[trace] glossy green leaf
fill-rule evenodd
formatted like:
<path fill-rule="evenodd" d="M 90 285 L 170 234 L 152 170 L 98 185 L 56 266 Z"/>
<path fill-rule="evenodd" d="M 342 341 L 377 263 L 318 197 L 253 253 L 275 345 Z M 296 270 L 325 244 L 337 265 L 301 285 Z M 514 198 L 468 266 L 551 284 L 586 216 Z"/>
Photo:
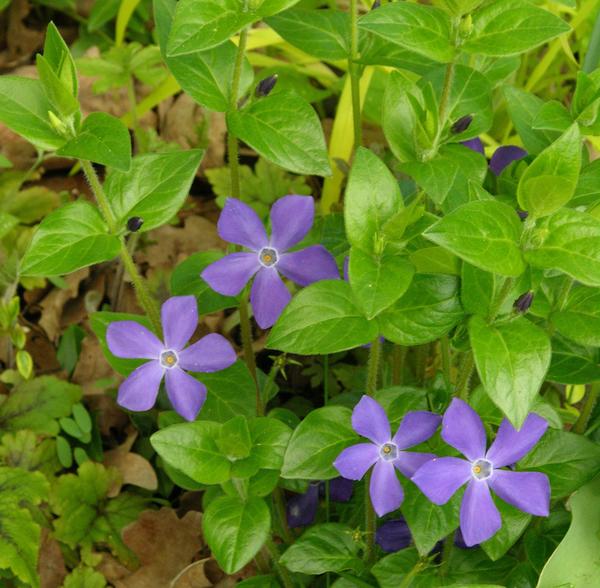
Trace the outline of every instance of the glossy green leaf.
<path fill-rule="evenodd" d="M 244 109 L 229 113 L 226 118 L 229 130 L 268 160 L 294 173 L 327 176 L 331 174 L 322 127 L 319 118 L 309 103 L 297 94 L 289 91 L 281 91 L 256 101 Z"/>
<path fill-rule="evenodd" d="M 513 507 L 500 499 L 496 499 L 495 503 L 501 515 L 502 521 L 502 526 L 491 538 L 481 544 L 482 548 L 494 562 L 504 556 L 508 551 L 518 540 L 531 520 L 532 516 Z"/>
<path fill-rule="evenodd" d="M 71 93 L 71 92 L 63 83 L 47 60 L 43 56 L 38 54 L 36 58 L 36 64 L 39 77 L 43 85 L 46 94 L 55 111 L 66 117 L 73 115 L 79 108 L 79 102 Z"/>
<path fill-rule="evenodd" d="M 528 211 L 531 216 L 536 217 L 546 216 L 556 211 L 568 202 L 574 194 L 579 176 L 579 170 L 581 166 L 581 136 L 576 123 L 558 139 L 542 152 L 536 158 L 521 176 L 518 187 L 518 200 L 522 209 Z"/>
<path fill-rule="evenodd" d="M 598 289 L 582 286 L 578 286 L 572 290 L 563 309 L 557 312 L 552 313 L 550 319 L 552 323 L 561 334 L 575 342 L 585 346 L 600 347 L 600 293 Z"/>
<path fill-rule="evenodd" d="M 371 571 L 377 580 L 379 588 L 396 588 L 404 582 L 409 582 L 414 585 L 412 572 L 418 570 L 418 578 L 423 581 L 424 585 L 434 587 L 437 577 L 431 575 L 428 569 L 420 570 L 418 569 L 420 559 L 418 551 L 413 547 L 409 547 L 393 553 L 386 555 L 376 562 Z"/>
<path fill-rule="evenodd" d="M 534 5 L 527 0 L 494 0 L 494 2 L 488 3 L 473 14 L 472 29 L 470 36 L 463 45 L 464 50 L 474 53 L 500 57 L 522 53 L 538 46 L 570 30 L 569 25 L 560 18 L 549 12 Z"/>
<path fill-rule="evenodd" d="M 377 323 L 367 320 L 356 304 L 350 284 L 341 280 L 328 280 L 315 283 L 300 291 L 287 306 L 272 329 L 267 342 L 267 347 L 283 351 L 307 355 L 316 354 L 333 353 L 368 343 L 378 335 Z"/>
<path fill-rule="evenodd" d="M 308 414 L 295 430 L 290 440 L 286 451 L 281 475 L 285 478 L 292 479 L 309 479 L 316 480 L 331 479 L 339 475 L 332 464 L 342 450 L 357 440 L 357 436 L 351 426 L 351 412 L 348 408 L 340 406 L 329 406 L 314 410 Z"/>
<path fill-rule="evenodd" d="M 424 235 L 428 239 L 439 245 L 444 247 L 471 264 L 484 270 L 508 276 L 518 276 L 526 269 L 522 258 L 519 245 L 522 228 L 518 215 L 511 207 L 500 202 L 487 200 L 472 202 L 459 207 L 428 228 Z"/>
<path fill-rule="evenodd" d="M 398 344 L 411 346 L 423 344 L 437 339 L 451 330 L 464 317 L 458 294 L 458 281 L 455 276 L 416 274 L 413 279 L 406 293 L 396 302 L 378 317 L 381 335 L 387 339 Z"/>
<path fill-rule="evenodd" d="M 469 323 L 469 335 L 474 354 L 475 362 L 481 381 L 487 393 L 515 427 L 519 428 L 532 408 L 533 403 L 544 380 L 550 363 L 551 349 L 549 338 L 545 332 L 522 316 L 510 322 L 489 326 L 481 316 L 473 316 Z"/>
<path fill-rule="evenodd" d="M 590 382 L 600 381 L 600 355 L 597 349 L 582 346 L 562 337 L 555 335 L 552 340 L 552 359 L 547 377 L 549 380 L 565 384 L 586 384 Z"/>
<path fill-rule="evenodd" d="M 204 152 L 200 150 L 188 150 L 154 154 L 139 155 L 133 159 L 133 164 L 128 172 L 114 171 L 108 175 L 104 188 L 119 227 L 125 228 L 129 218 L 136 216 L 144 219 L 140 232 L 145 232 L 168 222 L 184 204 Z"/>
<path fill-rule="evenodd" d="M 47 28 L 43 55 L 46 61 L 70 95 L 76 98 L 78 94 L 78 78 L 74 60 L 66 43 L 54 23 L 50 22 Z"/>
<path fill-rule="evenodd" d="M 246 501 L 233 497 L 219 497 L 211 502 L 204 512 L 202 521 L 204 536 L 214 556 L 222 569 L 229 574 L 235 573 L 250 561 L 258 552 L 268 537 L 271 526 L 271 516 L 268 506 L 262 498 L 250 498 Z"/>
<path fill-rule="evenodd" d="M 20 272 L 22 276 L 53 276 L 71 273 L 81 268 L 113 259 L 118 255 L 120 244 L 116 236 L 109 234 L 108 229 L 98 210 L 87 201 L 81 200 L 66 205 L 53 212 L 44 219 L 37 229 L 22 261 Z"/>

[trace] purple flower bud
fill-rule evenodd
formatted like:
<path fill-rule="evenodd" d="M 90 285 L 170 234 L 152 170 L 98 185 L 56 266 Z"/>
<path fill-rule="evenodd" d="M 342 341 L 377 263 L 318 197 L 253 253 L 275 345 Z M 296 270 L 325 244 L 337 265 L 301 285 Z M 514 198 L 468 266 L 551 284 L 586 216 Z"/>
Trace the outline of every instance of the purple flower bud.
<path fill-rule="evenodd" d="M 345 502 L 349 501 L 353 493 L 353 481 L 340 477 L 330 480 L 330 499 L 337 502 Z"/>
<path fill-rule="evenodd" d="M 471 124 L 473 120 L 473 115 L 466 115 L 454 122 L 451 128 L 451 132 L 454 134 L 458 134 L 463 132 L 467 130 Z"/>
<path fill-rule="evenodd" d="M 519 209 L 518 208 L 517 213 L 519 217 L 522 221 L 526 220 L 528 218 L 529 214 L 527 211 L 524 211 Z"/>
<path fill-rule="evenodd" d="M 144 222 L 142 218 L 140 217 L 135 216 L 130 218 L 129 218 L 127 222 L 127 227 L 128 231 L 132 232 L 136 232 L 140 229 Z"/>
<path fill-rule="evenodd" d="M 409 546 L 411 542 L 411 536 L 410 529 L 403 518 L 396 520 L 385 521 L 376 531 L 376 541 L 383 551 L 389 553 L 398 551 Z"/>
<path fill-rule="evenodd" d="M 463 145 L 468 148 L 481 154 L 481 155 L 485 155 L 484 147 L 482 142 L 479 137 L 475 137 L 475 138 L 462 142 L 462 146 Z"/>
<path fill-rule="evenodd" d="M 265 78 L 259 82 L 256 88 L 255 93 L 256 97 L 264 97 L 268 96 L 275 86 L 278 79 L 278 75 L 274 74 Z"/>
<path fill-rule="evenodd" d="M 374 10 L 380 7 L 381 5 L 381 0 L 375 0 L 371 8 L 371 10 Z"/>
<path fill-rule="evenodd" d="M 286 508 L 286 514 L 288 525 L 291 528 L 306 526 L 313 523 L 316 515 L 319 501 L 319 482 L 310 484 L 306 493 L 302 494 L 298 494 L 289 499 Z"/>
<path fill-rule="evenodd" d="M 519 313 L 524 314 L 529 310 L 533 302 L 534 294 L 532 291 L 528 291 L 517 298 L 513 305 L 514 310 Z"/>

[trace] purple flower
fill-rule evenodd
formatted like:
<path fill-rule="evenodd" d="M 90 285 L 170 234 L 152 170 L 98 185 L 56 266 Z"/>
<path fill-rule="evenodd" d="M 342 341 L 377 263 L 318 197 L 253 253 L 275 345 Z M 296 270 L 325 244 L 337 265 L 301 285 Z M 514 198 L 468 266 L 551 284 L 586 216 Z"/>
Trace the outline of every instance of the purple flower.
<path fill-rule="evenodd" d="M 442 436 L 445 441 L 465 455 L 467 460 L 455 457 L 441 457 L 424 464 L 411 479 L 433 503 L 440 505 L 446 503 L 462 485 L 467 484 L 460 511 L 460 526 L 466 546 L 471 546 L 482 542 L 493 536 L 501 526 L 501 517 L 489 491 L 490 487 L 497 496 L 522 511 L 539 516 L 549 516 L 550 485 L 546 475 L 538 472 L 519 472 L 500 468 L 515 463 L 530 451 L 544 433 L 548 425 L 545 419 L 533 413 L 529 414 L 519 432 L 505 418 L 500 426 L 495 440 L 486 453 L 486 435 L 482 421 L 475 411 L 462 400 L 454 399 L 443 417 Z"/>
<path fill-rule="evenodd" d="M 520 147 L 512 145 L 507 145 L 498 147 L 493 154 L 489 163 L 489 169 L 495 176 L 499 176 L 506 167 L 514 161 L 520 160 L 528 155 L 527 151 Z M 483 143 L 479 137 L 474 138 L 461 143 L 470 149 L 479 153 L 485 155 Z"/>
<path fill-rule="evenodd" d="M 382 406 L 371 397 L 364 395 L 354 409 L 352 417 L 352 426 L 357 433 L 369 439 L 372 443 L 361 443 L 347 448 L 340 453 L 333 465 L 343 477 L 354 480 L 361 480 L 369 468 L 374 465 L 369 490 L 372 503 L 376 513 L 381 516 L 397 509 L 403 501 L 404 493 L 395 471 L 396 468 L 405 476 L 409 478 L 426 462 L 434 458 L 432 454 L 405 451 L 405 449 L 418 445 L 431 437 L 439 425 L 441 417 L 427 411 L 412 411 L 405 415 L 394 437 L 391 436 L 390 424 Z"/>
<path fill-rule="evenodd" d="M 410 530 L 405 520 L 402 518 L 395 520 L 390 520 L 383 523 L 376 531 L 376 542 L 384 552 L 390 553 L 398 551 L 409 546 L 412 539 Z"/>
<path fill-rule="evenodd" d="M 135 369 L 119 387 L 118 404 L 132 411 L 147 411 L 154 405 L 162 379 L 165 378 L 167 394 L 175 410 L 187 420 L 194 420 L 206 399 L 207 391 L 205 385 L 183 371 L 204 372 L 214 372 L 227 368 L 236 361 L 236 354 L 228 341 L 220 334 L 209 334 L 187 348 L 184 347 L 195 331 L 198 321 L 197 303 L 194 296 L 179 296 L 168 299 L 162 306 L 161 319 L 165 342 L 160 341 L 155 334 L 135 321 L 120 321 L 109 324 L 106 336 L 108 346 L 112 354 L 121 358 L 150 359 L 146 363 Z"/>
<path fill-rule="evenodd" d="M 252 208 L 237 199 L 228 198 L 218 221 L 218 234 L 225 240 L 248 248 L 252 252 L 241 252 L 230 254 L 208 266 L 200 276 L 216 291 L 225 295 L 237 295 L 252 277 L 256 275 L 251 291 L 251 303 L 257 323 L 263 329 L 273 325 L 291 298 L 290 293 L 281 279 L 279 273 L 301 286 L 306 286 L 319 280 L 340 278 L 334 258 L 322 245 L 314 245 L 297 251 L 286 253 L 288 249 L 301 241 L 312 227 L 314 216 L 314 201 L 312 197 L 292 195 L 277 200 L 271 210 L 271 239 L 267 237 L 264 226 Z"/>

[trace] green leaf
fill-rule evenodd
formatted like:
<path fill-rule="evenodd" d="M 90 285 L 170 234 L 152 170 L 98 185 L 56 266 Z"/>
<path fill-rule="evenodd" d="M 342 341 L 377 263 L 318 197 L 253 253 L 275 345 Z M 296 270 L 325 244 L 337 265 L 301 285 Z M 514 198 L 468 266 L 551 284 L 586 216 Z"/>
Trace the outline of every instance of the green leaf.
<path fill-rule="evenodd" d="M 131 142 L 128 130 L 122 121 L 106 113 L 96 112 L 87 116 L 77 134 L 77 135 L 56 151 L 58 155 L 91 161 L 126 172 L 131 168 Z"/>
<path fill-rule="evenodd" d="M 53 475 L 62 468 L 57 456 L 58 444 L 52 439 L 39 439 L 35 431 L 22 429 L 12 433 L 2 434 L 0 449 L 0 459 L 4 465 L 32 472 L 38 471 L 48 477 Z"/>
<path fill-rule="evenodd" d="M 304 574 L 317 575 L 329 572 L 341 572 L 347 570 L 359 573 L 363 570 L 364 565 L 358 557 L 360 543 L 353 539 L 353 530 L 348 526 L 337 523 L 324 523 L 310 528 L 286 550 L 280 558 L 280 562 L 290 571 Z"/>
<path fill-rule="evenodd" d="M 360 147 L 355 155 L 345 194 L 344 218 L 348 241 L 353 245 L 367 252 L 381 250 L 380 242 L 383 237 L 382 231 L 384 224 L 404 206 L 398 182 L 384 163 L 368 149 Z"/>
<path fill-rule="evenodd" d="M 70 376 L 74 370 L 78 361 L 81 348 L 81 344 L 86 335 L 86 331 L 77 325 L 72 323 L 62 334 L 57 351 L 57 359 L 62 367 Z"/>
<path fill-rule="evenodd" d="M 532 266 L 544 269 L 555 269 L 561 271 L 588 286 L 600 286 L 600 221 L 587 213 L 566 209 L 562 209 L 550 216 L 543 219 L 536 226 L 532 242 L 532 248 L 524 253 L 525 258 Z"/>
<path fill-rule="evenodd" d="M 572 289 L 563 309 L 551 314 L 550 319 L 552 323 L 561 334 L 575 342 L 585 346 L 600 347 L 600 293 L 598 289 L 582 286 L 578 286 Z"/>
<path fill-rule="evenodd" d="M 425 556 L 432 550 L 436 543 L 454 531 L 459 526 L 459 511 L 463 492 L 457 492 L 446 504 L 439 506 L 432 503 L 420 492 L 412 482 L 403 483 L 405 498 L 401 506 L 401 511 L 409 527 L 416 547 L 420 555 Z"/>
<path fill-rule="evenodd" d="M 406 256 L 393 253 L 378 255 L 366 253 L 360 249 L 352 247 L 350 252 L 349 271 L 349 280 L 356 299 L 367 319 L 371 319 L 390 306 L 401 296 L 406 292 L 412 280 L 415 270 L 413 265 Z"/>
<path fill-rule="evenodd" d="M 591 480 L 600 470 L 600 446 L 583 436 L 568 432 L 549 429 L 534 447 L 518 464 L 518 470 L 535 470 L 546 474 L 550 481 L 552 498 L 557 499 L 567 496 Z"/>
<path fill-rule="evenodd" d="M 222 569 L 229 574 L 235 573 L 250 561 L 258 552 L 267 539 L 271 528 L 271 516 L 268 506 L 262 498 L 249 498 L 246 502 L 234 497 L 219 497 L 211 502 L 204 512 L 203 519 L 203 526 L 204 536 L 214 556 Z"/>
<path fill-rule="evenodd" d="M 522 316 L 510 322 L 489 326 L 481 316 L 473 316 L 469 323 L 469 334 L 478 373 L 486 392 L 516 428 L 520 428 L 531 409 L 538 392 L 544 380 L 550 364 L 551 348 L 548 334 Z"/>
<path fill-rule="evenodd" d="M 417 410 L 428 410 L 427 395 L 426 390 L 410 386 L 392 386 L 375 391 L 373 396 L 383 407 L 388 418 L 392 429 L 397 430 L 401 420 L 408 411 Z"/>
<path fill-rule="evenodd" d="M 569 504 L 572 515 L 571 525 L 567 533 L 544 567 L 540 576 L 537 588 L 554 588 L 558 586 L 592 586 L 597 582 L 598 574 L 598 566 L 597 555 L 600 550 L 600 502 L 597 498 L 600 494 L 600 477 L 596 477 L 593 481 L 580 489 L 569 499 Z"/>
<path fill-rule="evenodd" d="M 569 204 L 570 207 L 574 208 L 580 206 L 586 206 L 595 205 L 600 199 L 600 160 L 595 160 L 582 168 L 574 195 Z"/>
<path fill-rule="evenodd" d="M 581 137 L 578 126 L 574 124 L 556 141 L 539 154 L 533 162 L 525 171 L 519 180 L 518 189 L 518 200 L 522 209 L 528 211 L 532 217 L 546 216 L 558 210 L 570 200 L 574 193 L 577 185 L 581 163 Z"/>
<path fill-rule="evenodd" d="M 230 477 L 231 462 L 220 452 L 217 442 L 221 427 L 219 423 L 207 421 L 198 421 L 172 425 L 153 434 L 150 438 L 151 444 L 156 451 L 168 464 L 198 483 L 207 484 L 219 484 L 227 481 Z"/>
<path fill-rule="evenodd" d="M 36 64 L 39 77 L 43 85 L 46 94 L 55 111 L 59 112 L 62 116 L 67 117 L 71 116 L 79 110 L 79 102 L 70 92 L 68 88 L 63 83 L 48 62 L 43 56 L 38 54 L 36 58 Z"/>
<path fill-rule="evenodd" d="M 495 503 L 501 515 L 502 521 L 502 526 L 490 539 L 482 543 L 481 546 L 491 560 L 496 561 L 505 555 L 511 547 L 515 544 L 522 534 L 531 520 L 531 515 L 521 511 L 501 500 L 495 500 Z"/>
<path fill-rule="evenodd" d="M 472 19 L 472 32 L 462 47 L 465 51 L 498 57 L 519 54 L 534 48 L 570 30 L 569 25 L 561 19 L 553 14 L 532 4 L 526 0 L 495 0 L 474 12 Z"/>
<path fill-rule="evenodd" d="M 295 93 L 288 91 L 280 91 L 254 102 L 242 110 L 228 113 L 227 118 L 228 129 L 262 156 L 283 168 L 298 174 L 327 176 L 331 174 L 323 132 L 319 118 L 309 103 Z"/>
<path fill-rule="evenodd" d="M 509 206 L 500 202 L 484 200 L 471 202 L 461 206 L 445 216 L 425 231 L 424 237 L 449 250 L 471 264 L 484 270 L 508 276 L 518 276 L 526 269 L 522 258 L 519 245 L 522 228 L 521 223 L 515 211 Z"/>
<path fill-rule="evenodd" d="M 415 548 L 410 547 L 385 556 L 375 563 L 371 571 L 377 580 L 380 588 L 397 588 L 404 582 L 409 581 L 412 585 L 416 585 L 411 581 L 412 575 L 408 576 L 419 563 L 419 554 Z M 427 582 L 427 570 L 419 570 L 419 577 Z M 436 584 L 431 583 L 432 587 Z"/>
<path fill-rule="evenodd" d="M 63 588 L 106 588 L 106 581 L 104 576 L 100 573 L 89 567 L 82 567 L 80 566 L 72 571 L 64 580 Z"/>
<path fill-rule="evenodd" d="M 38 434 L 55 435 L 59 433 L 58 419 L 70 416 L 73 404 L 79 401 L 82 392 L 80 387 L 51 376 L 43 376 L 19 384 L 10 395 L 0 406 L 0 429 L 7 431 L 17 431 L 23 429 L 28 429 Z"/>
<path fill-rule="evenodd" d="M 48 113 L 53 109 L 44 91 L 42 83 L 37 80 L 5 75 L 0 77 L 0 121 L 16 133 L 20 135 L 37 147 L 43 150 L 52 151 L 62 146 L 66 141 L 51 124 Z"/>
<path fill-rule="evenodd" d="M 295 430 L 290 440 L 285 455 L 281 477 L 289 479 L 307 479 L 318 480 L 331 479 L 339 475 L 332 464 L 342 450 L 358 439 L 351 425 L 351 410 L 341 406 L 329 406 L 316 409 L 309 413 Z"/>
<path fill-rule="evenodd" d="M 326 280 L 315 283 L 300 291 L 287 306 L 272 329 L 267 341 L 268 348 L 305 355 L 333 353 L 356 347 L 371 342 L 378 334 L 377 323 L 367 320 L 355 303 L 350 284 L 341 280 Z"/>
<path fill-rule="evenodd" d="M 249 420 L 249 427 L 252 444 L 251 455 L 251 459 L 256 462 L 259 468 L 277 470 L 281 469 L 288 443 L 292 434 L 292 430 L 284 423 L 278 419 L 266 417 L 258 417 Z"/>
<path fill-rule="evenodd" d="M 295 9 L 286 11 L 280 14 L 267 19 L 266 23 L 278 33 L 285 41 L 307 53 L 323 60 L 340 60 L 347 59 L 350 51 L 350 18 L 348 13 L 336 10 L 317 10 Z"/>
<path fill-rule="evenodd" d="M 402 3 L 387 4 L 363 16 L 359 21 L 359 27 L 383 38 L 389 42 L 397 44 L 406 49 L 443 63 L 451 61 L 454 55 L 454 49 L 451 42 L 451 24 L 449 16 L 441 10 L 430 6 L 401 2 Z"/>
<path fill-rule="evenodd" d="M 252 442 L 247 420 L 243 415 L 239 415 L 222 424 L 216 438 L 216 442 L 217 446 L 221 452 L 233 461 L 249 457 L 252 446 Z"/>
<path fill-rule="evenodd" d="M 232 308 L 238 305 L 237 297 L 224 296 L 214 291 L 200 276 L 201 272 L 209 265 L 223 257 L 223 253 L 215 251 L 202 251 L 191 255 L 175 267 L 171 275 L 170 288 L 171 294 L 175 296 L 188 295 L 194 295 L 198 302 L 198 309 L 201 314 L 210 314 L 228 308 Z"/>
<path fill-rule="evenodd" d="M 201 149 L 135 156 L 130 171 L 114 171 L 108 175 L 104 188 L 114 214 L 120 227 L 124 228 L 129 218 L 136 216 L 141 217 L 144 222 L 139 232 L 149 231 L 169 221 L 183 205 L 187 197 L 197 169 L 204 153 Z"/>
<path fill-rule="evenodd" d="M 387 339 L 398 344 L 411 346 L 423 344 L 437 339 L 451 330 L 464 317 L 458 294 L 458 281 L 456 276 L 420 274 L 416 274 L 413 279 L 406 293 L 395 303 L 378 317 L 381 335 Z"/>
<path fill-rule="evenodd" d="M 54 23 L 50 22 L 48 25 L 44 46 L 44 58 L 57 77 L 67 90 L 72 97 L 77 98 L 78 92 L 78 76 L 73 58 L 68 47 Z"/>
<path fill-rule="evenodd" d="M 552 359 L 547 378 L 549 380 L 565 384 L 586 384 L 592 382 L 600 381 L 600 355 L 597 349 L 581 346 L 562 337 L 556 335 L 552 340 Z"/>
<path fill-rule="evenodd" d="M 53 276 L 71 273 L 81 268 L 113 259 L 118 255 L 120 248 L 119 238 L 108 233 L 108 229 L 98 210 L 87 201 L 79 200 L 62 207 L 48 215 L 37 228 L 30 245 L 23 259 L 20 272 L 21 276 Z"/>

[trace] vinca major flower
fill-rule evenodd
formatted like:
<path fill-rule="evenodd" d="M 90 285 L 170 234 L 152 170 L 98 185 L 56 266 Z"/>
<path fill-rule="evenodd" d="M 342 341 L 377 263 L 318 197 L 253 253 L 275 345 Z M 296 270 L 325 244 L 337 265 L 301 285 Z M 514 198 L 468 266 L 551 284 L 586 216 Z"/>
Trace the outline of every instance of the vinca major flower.
<path fill-rule="evenodd" d="M 248 248 L 251 252 L 238 252 L 228 255 L 205 268 L 200 276 L 216 291 L 225 295 L 237 295 L 254 275 L 250 299 L 255 318 L 260 328 L 268 328 L 273 325 L 291 298 L 291 294 L 280 277 L 280 273 L 298 285 L 305 286 L 322 279 L 339 279 L 339 273 L 334 258 L 322 245 L 315 245 L 293 252 L 286 252 L 302 240 L 312 227 L 314 216 L 314 202 L 313 197 L 290 195 L 277 200 L 270 211 L 271 237 L 269 238 L 261 221 L 253 209 L 237 199 L 228 198 L 218 221 L 218 234 L 225 240 Z"/>
<path fill-rule="evenodd" d="M 549 516 L 550 485 L 546 475 L 538 472 L 524 472 L 501 468 L 515 463 L 528 453 L 543 435 L 547 427 L 547 421 L 534 413 L 529 414 L 520 430 L 516 430 L 506 418 L 501 424 L 495 440 L 486 453 L 486 436 L 484 426 L 479 416 L 468 404 L 459 399 L 454 399 L 444 415 L 442 425 L 442 439 L 462 453 L 467 459 L 452 457 L 440 457 L 427 462 L 415 473 L 412 480 L 433 503 L 440 505 L 446 503 L 461 486 L 467 484 L 460 511 L 460 526 L 466 546 L 471 546 L 482 542 L 493 536 L 501 528 L 501 518 L 490 492 L 490 487 L 498 497 L 522 511 L 539 516 Z"/>
<path fill-rule="evenodd" d="M 360 443 L 344 449 L 337 458 L 333 465 L 343 477 L 354 480 L 360 480 L 373 465 L 369 491 L 374 510 L 380 517 L 399 508 L 403 500 L 404 493 L 395 471 L 397 469 L 405 476 L 409 478 L 426 462 L 432 459 L 436 456 L 428 453 L 407 452 L 406 449 L 422 443 L 431 437 L 439 425 L 441 416 L 425 411 L 411 411 L 405 415 L 395 435 L 392 438 L 389 421 L 382 406 L 371 397 L 364 395 L 354 409 L 352 416 L 352 426 L 357 433 L 369 439 L 372 443 Z"/>
<path fill-rule="evenodd" d="M 489 168 L 495 176 L 499 176 L 504 169 L 513 162 L 527 157 L 528 152 L 520 147 L 512 145 L 505 145 L 497 148 L 493 154 L 489 162 Z M 478 137 L 462 142 L 462 144 L 470 149 L 479 153 L 485 155 L 483 143 Z"/>
<path fill-rule="evenodd" d="M 194 296 L 177 296 L 169 299 L 162 305 L 161 314 L 164 342 L 160 341 L 156 335 L 135 321 L 119 321 L 110 324 L 107 330 L 107 344 L 112 354 L 121 358 L 137 358 L 150 360 L 134 370 L 118 389 L 118 404 L 132 411 L 148 411 L 155 403 L 161 382 L 164 377 L 168 397 L 175 410 L 187 420 L 194 420 L 206 399 L 207 391 L 205 385 L 184 371 L 201 372 L 214 372 L 227 368 L 236 361 L 236 354 L 228 341 L 220 334 L 210 334 L 189 346 L 185 347 L 197 327 L 198 319 L 197 303 Z"/>

